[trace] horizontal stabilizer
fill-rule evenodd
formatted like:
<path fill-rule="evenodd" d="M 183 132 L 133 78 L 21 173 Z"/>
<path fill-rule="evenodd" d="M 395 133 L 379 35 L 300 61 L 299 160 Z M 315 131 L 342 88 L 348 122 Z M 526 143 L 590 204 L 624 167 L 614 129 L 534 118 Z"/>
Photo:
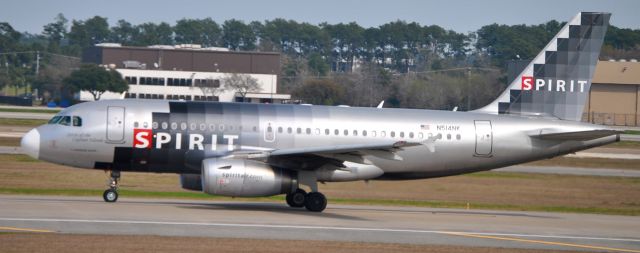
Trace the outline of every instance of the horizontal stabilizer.
<path fill-rule="evenodd" d="M 621 131 L 606 129 L 593 130 L 581 131 L 568 132 L 564 131 L 556 131 L 553 129 L 542 129 L 534 134 L 530 135 L 531 137 L 545 140 L 553 140 L 566 141 L 571 140 L 580 141 L 584 141 L 596 139 L 608 136 L 622 133 Z"/>

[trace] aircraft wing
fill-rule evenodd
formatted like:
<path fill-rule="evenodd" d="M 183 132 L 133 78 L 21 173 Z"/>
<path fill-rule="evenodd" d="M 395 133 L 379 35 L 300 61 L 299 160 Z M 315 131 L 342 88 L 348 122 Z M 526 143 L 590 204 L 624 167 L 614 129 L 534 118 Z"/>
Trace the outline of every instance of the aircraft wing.
<path fill-rule="evenodd" d="M 417 142 L 395 141 L 366 144 L 332 145 L 315 147 L 280 149 L 249 154 L 245 154 L 248 159 L 266 159 L 266 162 L 274 166 L 282 167 L 297 170 L 312 170 L 318 168 L 327 163 L 341 167 L 343 162 L 347 161 L 356 163 L 367 164 L 371 164 L 364 156 L 374 156 L 383 159 L 402 161 L 402 157 L 395 153 L 403 148 L 420 145 L 424 145 Z M 234 153 L 234 156 L 242 156 L 242 153 Z"/>
<path fill-rule="evenodd" d="M 573 131 L 569 132 L 560 130 L 552 129 L 542 129 L 534 133 L 530 134 L 531 137 L 546 140 L 554 140 L 565 141 L 570 140 L 581 141 L 585 141 L 599 138 L 622 133 L 623 132 L 615 130 L 609 129 L 601 129 L 581 131 Z"/>

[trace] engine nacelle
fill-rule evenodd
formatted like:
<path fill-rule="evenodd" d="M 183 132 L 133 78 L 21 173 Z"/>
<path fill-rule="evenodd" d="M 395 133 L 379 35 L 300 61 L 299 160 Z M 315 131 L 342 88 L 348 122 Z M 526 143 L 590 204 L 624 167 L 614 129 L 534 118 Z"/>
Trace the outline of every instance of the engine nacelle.
<path fill-rule="evenodd" d="M 216 195 L 239 197 L 257 197 L 270 196 L 293 192 L 297 187 L 297 181 L 291 172 L 280 169 L 276 169 L 264 163 L 251 160 L 210 158 L 212 159 L 205 159 L 202 164 L 202 186 L 205 193 Z"/>
<path fill-rule="evenodd" d="M 180 180 L 181 186 L 183 189 L 195 191 L 201 191 L 203 190 L 202 185 L 202 180 L 201 175 L 197 174 L 181 174 L 180 176 Z"/>

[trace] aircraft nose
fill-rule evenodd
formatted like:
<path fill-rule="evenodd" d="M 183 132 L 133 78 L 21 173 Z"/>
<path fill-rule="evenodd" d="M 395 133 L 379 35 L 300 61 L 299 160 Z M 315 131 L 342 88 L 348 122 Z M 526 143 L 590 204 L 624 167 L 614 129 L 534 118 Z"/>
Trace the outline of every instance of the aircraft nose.
<path fill-rule="evenodd" d="M 33 158 L 38 159 L 39 155 L 40 141 L 40 134 L 38 130 L 36 129 L 32 129 L 23 136 L 21 140 L 21 148 L 23 152 Z"/>

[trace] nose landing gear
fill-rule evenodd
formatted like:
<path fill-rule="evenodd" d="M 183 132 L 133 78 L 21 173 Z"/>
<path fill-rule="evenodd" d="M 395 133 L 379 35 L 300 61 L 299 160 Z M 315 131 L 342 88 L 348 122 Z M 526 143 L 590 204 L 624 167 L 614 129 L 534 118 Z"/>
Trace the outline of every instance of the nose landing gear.
<path fill-rule="evenodd" d="M 116 202 L 118 198 L 118 188 L 120 176 L 120 171 L 111 171 L 110 173 L 110 177 L 108 185 L 109 189 L 105 190 L 103 194 L 103 197 L 104 201 L 109 203 Z"/>

